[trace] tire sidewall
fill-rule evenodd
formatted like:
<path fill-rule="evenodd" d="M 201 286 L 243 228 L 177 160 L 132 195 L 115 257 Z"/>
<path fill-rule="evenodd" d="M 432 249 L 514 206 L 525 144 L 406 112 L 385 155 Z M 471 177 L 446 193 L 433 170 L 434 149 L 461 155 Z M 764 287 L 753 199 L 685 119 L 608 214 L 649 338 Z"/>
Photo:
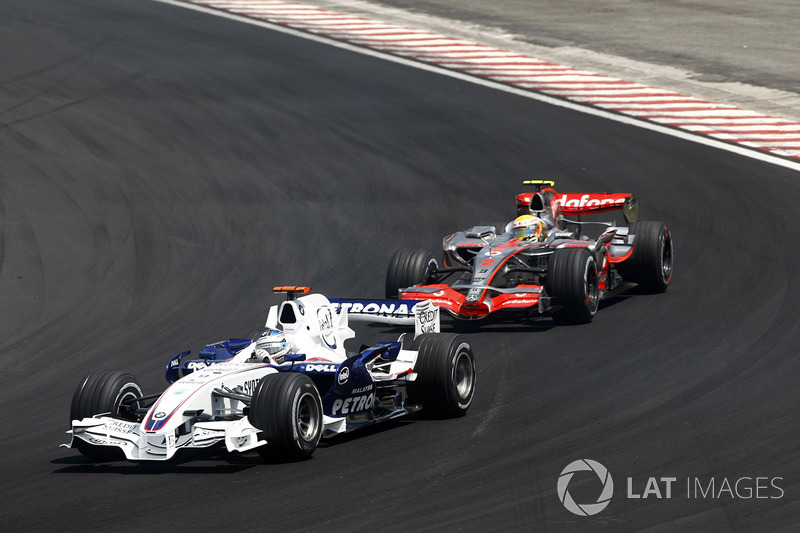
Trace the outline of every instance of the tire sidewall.
<path fill-rule="evenodd" d="M 659 229 L 658 252 L 658 280 L 657 289 L 663 292 L 670 283 L 672 275 L 672 268 L 673 252 L 671 236 L 669 236 L 669 230 L 663 224 Z M 667 257 L 667 247 L 669 247 L 669 261 L 668 274 L 666 265 Z"/>
<path fill-rule="evenodd" d="M 600 294 L 599 293 L 599 276 L 595 259 L 589 254 L 583 268 L 583 284 L 585 293 L 584 306 L 584 311 L 589 319 L 594 317 L 599 307 Z M 594 283 L 589 283 L 592 278 Z"/>
<path fill-rule="evenodd" d="M 466 413 L 472 402 L 474 397 L 476 380 L 475 377 L 476 371 L 474 357 L 470 357 L 471 347 L 467 340 L 457 339 L 458 344 L 451 358 L 450 365 L 451 384 L 450 391 L 451 402 L 458 410 Z M 468 390 L 465 398 L 459 391 L 458 374 L 460 362 L 466 362 L 471 379 Z"/>
<path fill-rule="evenodd" d="M 293 441 L 298 453 L 305 455 L 311 455 L 316 448 L 321 438 L 322 430 L 322 415 L 321 400 L 315 386 L 310 385 L 311 390 L 308 390 L 310 384 L 304 384 L 295 390 L 291 405 L 291 423 L 292 427 Z M 311 398 L 313 405 L 315 421 L 315 429 L 308 439 L 302 432 L 299 423 L 301 404 L 306 398 Z"/>
<path fill-rule="evenodd" d="M 129 398 L 142 397 L 143 393 L 141 389 L 138 385 L 138 383 L 129 383 L 131 382 L 125 384 L 121 387 L 119 392 L 114 400 L 114 409 L 112 412 L 112 416 L 121 417 L 120 408 L 123 402 Z"/>

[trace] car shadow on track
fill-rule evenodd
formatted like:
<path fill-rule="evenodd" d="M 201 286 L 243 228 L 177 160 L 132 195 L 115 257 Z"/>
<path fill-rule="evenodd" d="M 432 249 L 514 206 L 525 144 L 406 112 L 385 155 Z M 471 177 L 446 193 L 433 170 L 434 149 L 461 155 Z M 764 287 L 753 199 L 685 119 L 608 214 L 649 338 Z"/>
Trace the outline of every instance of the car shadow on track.
<path fill-rule="evenodd" d="M 99 462 L 85 457 L 77 453 L 75 455 L 52 460 L 51 464 L 62 467 L 56 469 L 53 473 L 60 474 L 106 474 L 145 475 L 175 473 L 184 474 L 233 474 L 265 463 L 257 454 L 240 455 L 228 453 L 221 445 L 218 449 L 214 448 L 203 450 L 183 450 L 173 458 L 166 462 L 135 462 L 126 460 Z"/>
<path fill-rule="evenodd" d="M 84 457 L 76 451 L 75 455 L 55 459 L 50 462 L 57 468 L 52 472 L 58 474 L 112 474 L 135 475 L 172 474 L 234 474 L 255 467 L 266 465 L 277 465 L 295 462 L 278 458 L 262 457 L 254 451 L 239 454 L 227 452 L 222 444 L 208 449 L 200 450 L 182 450 L 168 461 L 140 462 L 128 461 L 124 459 L 100 462 Z M 391 420 L 378 424 L 366 426 L 355 431 L 322 440 L 318 446 L 318 450 L 337 447 L 355 440 L 366 439 L 387 431 L 395 431 L 405 426 L 419 422 L 426 422 L 430 420 L 415 413 L 400 419 Z"/>
<path fill-rule="evenodd" d="M 368 439 L 369 438 L 387 431 L 395 431 L 403 427 L 414 423 L 416 419 L 416 415 L 407 415 L 400 419 L 391 420 L 361 428 L 351 432 L 338 435 L 326 439 L 320 442 L 318 449 L 333 448 L 346 443 L 356 440 Z"/>
<path fill-rule="evenodd" d="M 440 326 L 442 332 L 450 332 L 462 334 L 485 332 L 544 332 L 554 329 L 577 327 L 585 326 L 587 324 L 555 324 L 549 316 L 536 315 L 531 317 L 516 318 L 492 316 L 476 321 L 459 320 L 449 317 L 443 318 Z M 387 326 L 383 324 L 371 323 L 364 326 L 369 333 L 382 335 L 382 339 L 391 338 L 397 338 L 404 333 L 409 333 L 409 327 L 393 326 Z M 634 287 L 621 294 L 614 295 L 599 302 L 598 315 L 605 309 L 613 307 L 639 294 L 646 295 L 646 291 L 641 291 L 638 287 Z M 413 329 L 409 338 L 413 338 Z"/>

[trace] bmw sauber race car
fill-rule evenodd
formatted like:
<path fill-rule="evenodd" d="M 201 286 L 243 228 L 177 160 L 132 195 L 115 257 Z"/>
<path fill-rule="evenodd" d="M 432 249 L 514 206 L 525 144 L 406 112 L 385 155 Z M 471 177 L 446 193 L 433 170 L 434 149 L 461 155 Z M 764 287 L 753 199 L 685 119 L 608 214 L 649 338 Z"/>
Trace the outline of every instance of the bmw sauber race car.
<path fill-rule="evenodd" d="M 228 451 L 242 452 L 255 449 L 266 459 L 300 460 L 311 456 L 321 439 L 418 411 L 434 417 L 457 417 L 466 414 L 474 395 L 476 375 L 475 361 L 470 344 L 460 335 L 438 333 L 438 309 L 428 303 L 332 301 L 319 294 L 309 294 L 306 287 L 276 287 L 276 292 L 287 292 L 287 300 L 270 308 L 265 331 L 254 339 L 231 339 L 207 345 L 195 358 L 187 351 L 176 355 L 166 365 L 166 378 L 170 385 L 162 394 L 146 395 L 133 375 L 117 371 L 95 371 L 86 376 L 75 391 L 70 409 L 71 443 L 62 446 L 77 448 L 84 456 L 101 461 L 125 458 L 136 461 L 171 459 L 181 449 L 209 447 L 223 442 Z M 355 336 L 348 324 L 348 316 L 390 323 L 416 323 L 417 336 L 411 340 L 404 333 L 397 342 L 384 342 L 352 353 L 345 350 L 344 341 Z"/>
<path fill-rule="evenodd" d="M 673 267 L 673 238 L 664 222 L 638 221 L 638 205 L 633 195 L 626 193 L 556 193 L 553 181 L 531 180 L 523 183 L 535 187 L 535 191 L 516 195 L 518 217 L 504 227 L 476 226 L 447 236 L 443 241 L 443 257 L 441 265 L 428 250 L 408 248 L 398 250 L 391 258 L 386 277 L 386 297 L 413 300 L 428 300 L 460 320 L 480 320 L 492 315 L 511 314 L 518 316 L 549 315 L 558 323 L 585 323 L 593 320 L 600 300 L 635 284 L 650 293 L 664 292 L 670 283 Z M 584 215 L 621 211 L 624 223 L 584 221 Z M 600 237 L 593 238 L 586 235 L 586 230 L 593 227 Z"/>

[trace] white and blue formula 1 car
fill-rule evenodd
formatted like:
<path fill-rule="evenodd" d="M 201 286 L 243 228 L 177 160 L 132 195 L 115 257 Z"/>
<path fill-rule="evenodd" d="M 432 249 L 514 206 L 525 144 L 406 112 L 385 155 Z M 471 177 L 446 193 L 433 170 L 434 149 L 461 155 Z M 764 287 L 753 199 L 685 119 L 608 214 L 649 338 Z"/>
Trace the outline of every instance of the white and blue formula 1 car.
<path fill-rule="evenodd" d="M 145 395 L 136 379 L 126 372 L 98 370 L 87 375 L 75 391 L 71 405 L 71 442 L 62 446 L 77 448 L 84 456 L 102 461 L 126 458 L 133 461 L 168 460 L 180 449 L 207 448 L 223 442 L 228 451 L 242 452 L 255 449 L 267 460 L 297 460 L 310 457 L 322 439 L 420 410 L 431 417 L 456 417 L 464 415 L 472 402 L 476 378 L 475 360 L 470 344 L 460 335 L 438 333 L 438 308 L 425 303 L 331 300 L 304 287 L 275 287 L 276 292 L 287 292 L 287 300 L 270 308 L 265 331 L 255 339 L 232 339 L 208 345 L 194 359 L 188 351 L 174 356 L 166 366 L 166 378 L 171 385 L 161 394 Z M 397 342 L 384 342 L 352 354 L 345 350 L 344 341 L 355 336 L 347 317 L 393 324 L 416 323 L 415 338 L 410 343 L 404 333 Z"/>

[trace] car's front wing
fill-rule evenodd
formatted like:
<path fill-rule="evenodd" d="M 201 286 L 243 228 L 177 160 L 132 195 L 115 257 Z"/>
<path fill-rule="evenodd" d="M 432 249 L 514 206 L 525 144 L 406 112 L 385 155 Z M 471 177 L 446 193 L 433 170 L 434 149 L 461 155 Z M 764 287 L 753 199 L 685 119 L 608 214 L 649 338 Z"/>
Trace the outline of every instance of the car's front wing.
<path fill-rule="evenodd" d="M 444 309 L 456 318 L 469 320 L 485 318 L 490 314 L 500 311 L 532 311 L 541 314 L 546 313 L 549 309 L 549 300 L 543 287 L 538 285 L 521 285 L 511 288 L 502 288 L 480 285 L 457 285 L 436 284 L 410 287 L 400 291 L 400 299 L 426 300 L 430 301 L 435 305 Z M 486 295 L 481 301 L 470 301 L 467 295 L 468 289 L 480 289 L 486 291 Z"/>
<path fill-rule="evenodd" d="M 172 432 L 149 432 L 142 430 L 141 424 L 103 416 L 73 421 L 72 430 L 66 433 L 73 435 L 70 443 L 61 446 L 75 447 L 77 438 L 95 446 L 120 448 L 128 460 L 167 460 L 173 457 L 177 450 L 192 448 L 206 448 L 221 442 L 225 443 L 227 450 L 243 452 L 267 443 L 259 438 L 259 430 L 251 425 L 246 418 L 229 421 L 203 421 L 195 423 L 184 431 Z"/>

